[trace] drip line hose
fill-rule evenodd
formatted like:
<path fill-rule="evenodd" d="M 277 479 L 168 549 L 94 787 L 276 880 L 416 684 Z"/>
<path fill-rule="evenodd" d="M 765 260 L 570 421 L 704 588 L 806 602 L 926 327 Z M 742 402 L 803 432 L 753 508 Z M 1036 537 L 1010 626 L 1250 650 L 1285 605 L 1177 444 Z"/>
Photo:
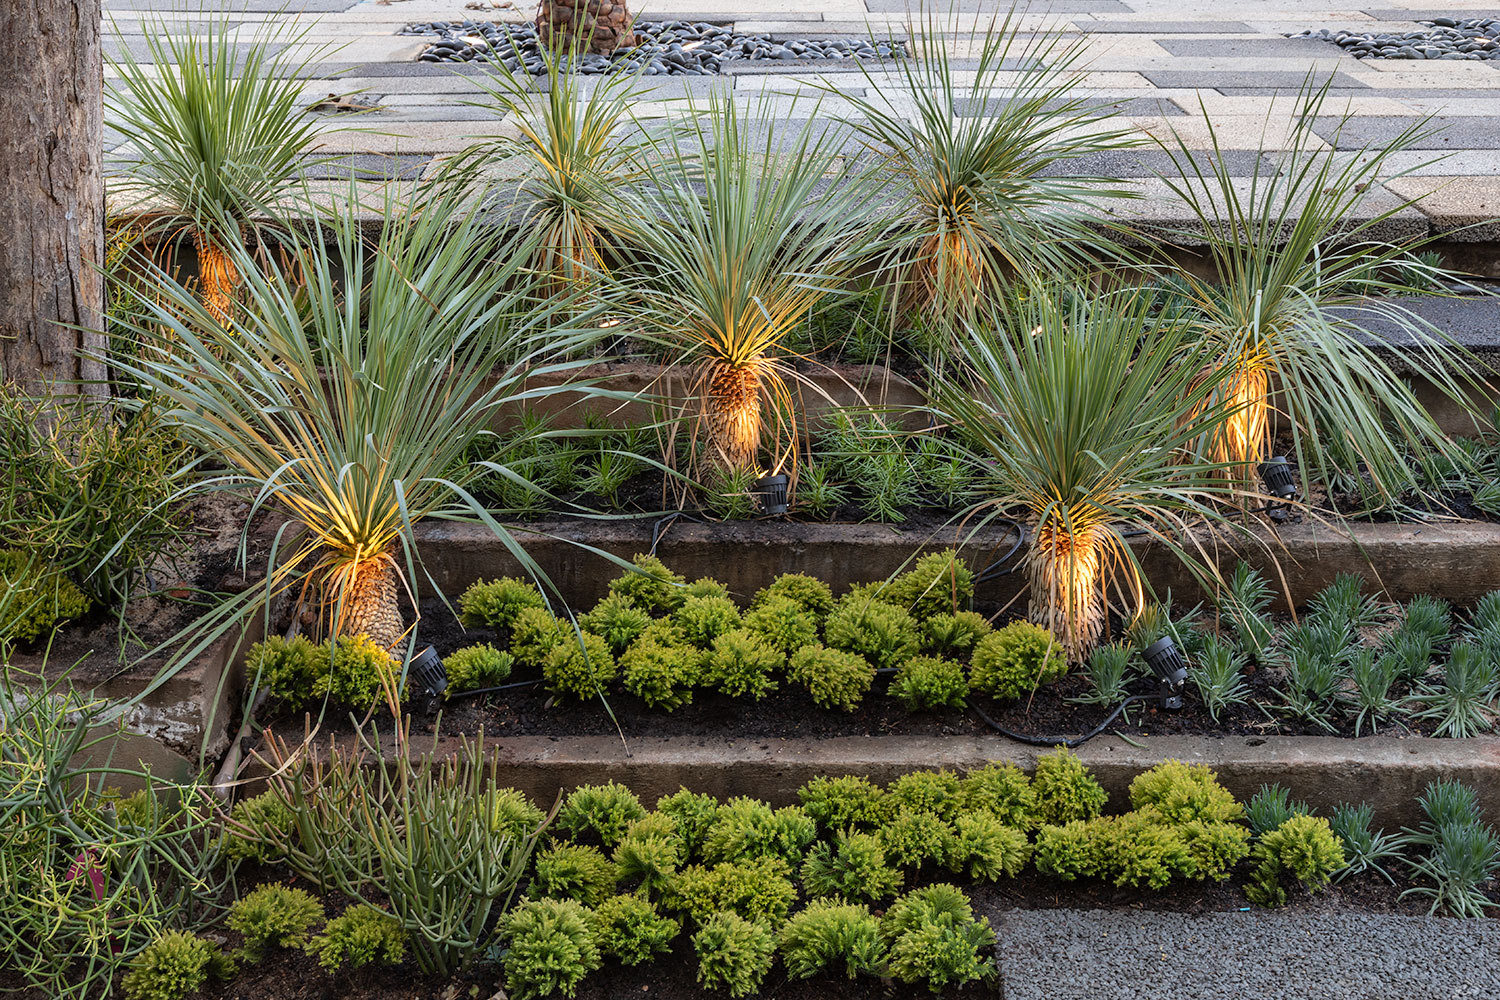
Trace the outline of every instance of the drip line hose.
<path fill-rule="evenodd" d="M 975 584 L 983 583 L 1009 574 L 1015 571 L 1016 567 L 1000 568 L 1017 554 L 1026 541 L 1026 529 L 1021 523 L 1009 518 L 997 518 L 996 520 L 1005 522 L 1017 535 L 1016 541 L 1003 555 L 996 559 L 978 573 L 973 580 Z"/>
<path fill-rule="evenodd" d="M 1056 737 L 1039 737 L 1014 732 L 999 725 L 971 700 L 967 704 L 991 729 L 1013 740 L 1030 745 L 1051 747 L 1060 746 L 1069 749 L 1076 748 L 1101 733 L 1119 717 L 1126 707 L 1133 703 L 1160 699 L 1158 694 L 1138 694 L 1129 696 L 1122 700 L 1104 721 L 1086 734 L 1071 739 Z"/>
<path fill-rule="evenodd" d="M 543 678 L 535 678 L 528 680 L 509 683 L 485 688 L 469 690 L 448 695 L 446 699 L 450 701 L 473 696 L 533 686 L 542 683 Z"/>

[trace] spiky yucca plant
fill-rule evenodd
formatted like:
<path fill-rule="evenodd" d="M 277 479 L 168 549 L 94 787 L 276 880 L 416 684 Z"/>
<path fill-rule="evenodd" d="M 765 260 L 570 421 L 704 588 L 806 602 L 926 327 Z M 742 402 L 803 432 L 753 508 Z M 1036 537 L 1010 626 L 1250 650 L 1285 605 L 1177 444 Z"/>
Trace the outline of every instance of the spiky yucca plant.
<path fill-rule="evenodd" d="M 828 87 L 853 106 L 846 123 L 861 135 L 881 162 L 890 184 L 885 194 L 896 199 L 890 261 L 899 293 L 891 301 L 908 316 L 951 321 L 975 309 L 1007 278 L 1031 280 L 1072 270 L 1118 251 L 1096 227 L 1102 201 L 1130 194 L 1113 180 L 1063 175 L 1053 168 L 1079 157 L 1138 144 L 1130 131 L 1104 128 L 1111 111 L 1084 98 L 1079 82 L 1084 44 L 1022 32 L 1012 13 L 969 39 L 979 47 L 975 61 L 956 68 L 950 52 L 952 35 L 944 35 L 935 17 L 907 39 L 908 55 L 876 70 L 860 65 L 868 85 L 863 96 Z M 967 104 L 970 114 L 956 113 Z"/>
<path fill-rule="evenodd" d="M 773 469 L 791 464 L 797 433 L 789 381 L 796 377 L 785 341 L 823 298 L 847 293 L 843 285 L 859 265 L 868 241 L 868 188 L 858 177 L 842 176 L 838 136 L 814 123 L 784 137 L 767 108 L 756 115 L 717 98 L 705 108 L 689 105 L 691 120 L 658 142 L 653 184 L 627 196 L 624 250 L 629 265 L 618 275 L 622 291 L 634 301 L 635 318 L 646 333 L 667 342 L 694 371 L 689 392 L 699 405 L 695 425 L 718 464 L 725 469 L 754 468 L 763 445 L 771 445 Z"/>
<path fill-rule="evenodd" d="M 1027 524 L 1031 541 L 1025 560 L 1030 586 L 1030 617 L 1059 635 L 1073 660 L 1082 660 L 1104 632 L 1108 596 L 1115 595 L 1128 618 L 1144 605 L 1147 586 L 1125 534 L 1136 531 L 1164 544 L 1202 578 L 1211 580 L 1216 572 L 1187 532 L 1195 524 L 1222 520 L 1217 501 L 1233 498 L 1234 492 L 1215 464 L 1199 457 L 1209 437 L 1230 412 L 1211 402 L 1219 383 L 1199 376 L 1213 351 L 1187 325 L 1153 310 L 1142 295 L 1125 292 L 1091 298 L 1074 289 L 1062 300 L 1058 289 L 1034 289 L 991 314 L 988 324 L 970 326 L 960 360 L 932 371 L 935 389 L 934 417 L 962 438 L 987 497 L 968 512 L 974 526 L 1009 511 Z"/>
<path fill-rule="evenodd" d="M 465 450 L 504 404 L 577 388 L 526 387 L 525 378 L 569 367 L 549 360 L 581 347 L 598 331 L 571 327 L 530 292 L 524 263 L 533 248 L 463 208 L 459 195 L 437 196 L 401 212 L 390 194 L 381 233 L 367 246 L 354 211 L 347 207 L 323 220 L 322 234 L 287 236 L 300 260 L 300 286 L 272 260 L 264 272 L 250 266 L 250 250 L 238 244 L 227 248 L 245 279 L 244 302 L 226 328 L 186 289 L 161 272 L 142 305 L 148 317 L 127 331 L 144 342 L 138 358 L 120 363 L 128 375 L 150 390 L 186 440 L 227 466 L 208 487 L 253 491 L 256 507 L 274 505 L 305 530 L 273 568 L 268 590 L 276 593 L 300 578 L 322 588 L 330 632 L 367 635 L 388 649 L 407 632 L 396 602 L 418 579 L 412 527 L 425 518 L 478 520 L 496 530 L 529 570 L 540 573 L 524 552 L 467 491 L 466 484 L 485 470 L 512 477 L 517 473 L 494 463 L 464 463 Z"/>
<path fill-rule="evenodd" d="M 231 21 L 220 20 L 217 26 L 196 33 L 175 22 L 150 25 L 143 36 L 151 59 L 143 63 L 127 48 L 109 62 L 117 77 L 109 82 L 104 102 L 109 123 L 129 137 L 133 158 L 119 188 L 124 196 L 115 213 L 143 217 L 145 238 L 189 236 L 197 252 L 200 294 L 212 317 L 226 323 L 243 281 L 242 264 L 228 248 L 237 244 L 259 245 L 267 221 L 276 219 L 279 204 L 296 191 L 326 128 L 306 113 L 302 82 L 312 61 L 323 53 L 297 58 L 289 55 L 305 41 L 309 28 L 286 27 L 285 22 L 263 21 L 247 45 Z"/>
<path fill-rule="evenodd" d="M 1370 323 L 1396 331 L 1405 359 L 1463 408 L 1477 382 L 1468 354 L 1400 301 L 1399 296 L 1421 292 L 1432 276 L 1432 268 L 1413 264 L 1424 238 L 1388 240 L 1380 230 L 1411 202 L 1400 201 L 1373 212 L 1361 207 L 1377 177 L 1392 176 L 1385 166 L 1391 155 L 1430 133 L 1430 126 L 1419 120 L 1385 147 L 1338 153 L 1313 130 L 1318 123 L 1348 121 L 1325 114 L 1326 87 L 1298 94 L 1284 150 L 1258 158 L 1248 180 L 1230 167 L 1204 112 L 1213 144 L 1212 156 L 1190 150 L 1180 135 L 1163 142 L 1179 175 L 1165 181 L 1195 215 L 1199 228 L 1183 237 L 1214 265 L 1215 278 L 1179 273 L 1174 280 L 1203 334 L 1220 345 L 1212 364 L 1228 370 L 1218 394 L 1239 416 L 1226 422 L 1214 439 L 1212 455 L 1245 483 L 1255 482 L 1257 465 L 1267 457 L 1271 439 L 1273 396 L 1284 405 L 1302 475 L 1364 468 L 1380 497 L 1392 499 L 1418 485 L 1406 455 L 1411 452 L 1454 455 L 1454 448 L 1409 387 L 1363 336 Z"/>

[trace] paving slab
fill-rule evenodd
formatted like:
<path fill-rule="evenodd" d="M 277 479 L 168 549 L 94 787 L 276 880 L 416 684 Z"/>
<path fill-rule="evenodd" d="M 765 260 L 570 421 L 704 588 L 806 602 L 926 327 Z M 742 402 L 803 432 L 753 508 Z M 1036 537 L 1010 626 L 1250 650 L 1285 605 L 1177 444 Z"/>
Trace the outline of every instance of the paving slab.
<path fill-rule="evenodd" d="M 1157 44 L 1172 55 L 1189 56 L 1217 56 L 1243 58 L 1275 57 L 1279 58 L 1307 56 L 1317 58 L 1340 52 L 1338 49 L 1330 49 L 1329 43 L 1314 38 L 1245 38 L 1181 37 L 1170 35 L 1157 40 Z M 1355 62 L 1351 55 L 1350 62 Z"/>
<path fill-rule="evenodd" d="M 1236 21 L 1206 21 L 1184 20 L 1164 21 L 1094 20 L 1075 19 L 1072 23 L 1082 31 L 1114 34 L 1134 33 L 1156 35 L 1185 34 L 1227 34 L 1250 33 L 1256 30 L 1249 25 Z"/>
<path fill-rule="evenodd" d="M 1421 150 L 1451 150 L 1500 149 L 1500 116 L 1485 118 L 1456 117 L 1452 119 L 1437 115 L 1431 119 L 1431 133 L 1408 142 L 1405 148 Z M 1387 146 L 1413 127 L 1411 118 L 1388 116 L 1358 116 L 1342 122 L 1335 119 L 1321 119 L 1312 126 L 1315 133 L 1340 148 L 1346 149 Z"/>
<path fill-rule="evenodd" d="M 871 12 L 899 13 L 985 13 L 1008 14 L 1017 6 L 1006 0 L 866 0 L 866 7 Z M 1044 10 L 1050 14 L 1083 13 L 1130 13 L 1132 8 L 1119 0 L 1048 0 L 1043 4 L 1037 5 L 1037 11 Z"/>
<path fill-rule="evenodd" d="M 1369 86 L 1341 71 L 1249 70 L 1223 72 L 1214 70 L 1175 70 L 1150 68 L 1142 70 L 1142 74 L 1155 86 L 1163 88 L 1193 88 L 1212 89 L 1235 88 L 1276 88 L 1295 92 L 1307 86 L 1320 87 L 1326 85 L 1336 88 L 1354 90 L 1365 88 Z"/>

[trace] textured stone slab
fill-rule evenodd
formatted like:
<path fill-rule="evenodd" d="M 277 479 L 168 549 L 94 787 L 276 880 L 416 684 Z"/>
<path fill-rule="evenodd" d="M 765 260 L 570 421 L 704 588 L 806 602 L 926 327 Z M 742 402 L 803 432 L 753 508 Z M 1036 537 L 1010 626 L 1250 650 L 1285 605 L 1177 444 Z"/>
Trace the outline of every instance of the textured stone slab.
<path fill-rule="evenodd" d="M 362 180 L 387 179 L 415 179 L 420 177 L 430 157 L 423 155 L 400 155 L 355 154 L 330 158 L 311 166 L 304 172 L 306 177 L 315 180 L 335 180 L 353 177 Z"/>
<path fill-rule="evenodd" d="M 1078 20 L 1071 22 L 1086 32 L 1105 34 L 1145 34 L 1156 35 L 1179 34 L 1216 34 L 1249 33 L 1257 30 L 1246 24 L 1235 21 L 1197 21 L 1188 19 L 1168 21 Z"/>
<path fill-rule="evenodd" d="M 1327 141 L 1334 142 L 1337 133 L 1337 148 L 1384 147 L 1412 127 L 1412 119 L 1405 117 L 1383 116 L 1357 116 L 1341 124 L 1337 119 L 1320 119 L 1314 126 L 1314 131 Z M 1443 126 L 1440 131 L 1410 143 L 1406 148 L 1422 150 L 1451 150 L 1500 149 L 1500 118 L 1465 117 L 1450 119 L 1439 117 L 1432 120 L 1432 126 Z"/>
<path fill-rule="evenodd" d="M 1455 19 L 1486 18 L 1500 17 L 1500 8 L 1478 9 L 1432 8 L 1379 8 L 1375 9 L 1365 8 L 1361 12 L 1379 21 L 1429 21 L 1436 17 L 1446 17 Z"/>
<path fill-rule="evenodd" d="M 1421 198 L 1416 207 L 1432 219 L 1435 230 L 1448 239 L 1470 242 L 1492 242 L 1500 239 L 1500 176 L 1483 176 L 1445 178 L 1435 177 L 1410 177 L 1396 178 L 1386 182 L 1387 188 L 1404 197 Z"/>
<path fill-rule="evenodd" d="M 1179 169 L 1167 152 L 1154 148 L 1101 152 L 1050 165 L 1041 172 L 1048 176 L 1094 176 L 1127 178 L 1174 177 L 1179 174 Z M 1224 150 L 1222 156 L 1232 176 L 1250 176 L 1260 163 L 1261 155 L 1257 150 Z M 1196 151 L 1190 159 L 1179 151 L 1175 154 L 1187 170 L 1190 163 L 1196 163 L 1206 175 L 1209 171 L 1211 153 Z"/>
<path fill-rule="evenodd" d="M 1180 117 L 1187 113 L 1167 98 L 1139 97 L 1122 98 L 1083 98 L 1080 102 L 1084 107 L 1110 110 L 1122 115 L 1142 117 L 1154 116 L 1165 117 Z M 959 117 L 989 117 L 998 114 L 1005 104 L 1004 98 L 990 98 L 982 101 L 974 99 L 961 99 L 954 102 L 954 114 Z M 1063 102 L 1051 102 L 1055 106 Z"/>
<path fill-rule="evenodd" d="M 956 10 L 961 13 L 1009 13 L 1016 5 L 1006 0 L 866 0 L 866 8 L 873 13 L 925 13 L 932 12 L 947 13 Z M 1032 13 L 1131 13 L 1131 8 L 1118 0 L 1050 0 L 1044 4 L 1039 4 Z"/>
<path fill-rule="evenodd" d="M 1186 38 L 1169 36 L 1156 40 L 1159 46 L 1175 56 L 1217 56 L 1241 58 L 1270 57 L 1281 58 L 1302 56 L 1327 57 L 1331 54 L 1329 44 L 1319 39 L 1309 38 Z"/>
<path fill-rule="evenodd" d="M 301 13 L 335 13 L 347 11 L 358 4 L 361 0 L 193 0 L 191 9 L 196 13 L 207 13 L 218 11 L 230 14 L 251 13 L 276 14 L 284 12 L 289 15 Z M 105 0 L 104 11 L 152 11 L 173 6 L 169 0 Z"/>
<path fill-rule="evenodd" d="M 1330 81 L 1332 87 L 1355 90 L 1368 86 L 1343 72 L 1323 70 L 1311 72 L 1287 70 L 1250 71 L 1174 70 L 1147 68 L 1139 72 L 1154 84 L 1162 88 L 1200 88 L 1221 90 L 1225 88 L 1277 88 L 1295 91 L 1310 83 L 1314 86 L 1321 86 Z"/>
<path fill-rule="evenodd" d="M 1402 86 L 1385 87 L 1376 82 L 1363 88 L 1330 88 L 1324 102 L 1324 108 L 1338 108 L 1342 101 L 1375 96 L 1397 100 L 1490 99 L 1497 101 L 1497 110 L 1500 110 L 1500 78 L 1497 78 L 1495 91 L 1492 95 L 1482 88 L 1425 88 Z M 1286 92 L 1284 88 L 1264 87 L 1228 88 L 1216 88 L 1224 96 L 1284 96 Z"/>

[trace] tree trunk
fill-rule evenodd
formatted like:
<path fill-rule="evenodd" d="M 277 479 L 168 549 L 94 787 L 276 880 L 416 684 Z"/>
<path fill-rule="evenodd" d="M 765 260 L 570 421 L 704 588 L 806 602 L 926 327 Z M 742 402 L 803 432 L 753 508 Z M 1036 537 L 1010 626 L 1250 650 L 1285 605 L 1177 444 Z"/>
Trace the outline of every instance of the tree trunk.
<path fill-rule="evenodd" d="M 0 380 L 16 381 L 24 392 L 37 393 L 50 383 L 103 379 L 103 364 L 80 357 L 79 348 L 101 349 L 104 338 L 94 331 L 102 326 L 103 303 L 104 201 L 102 174 L 102 69 L 100 0 L 8 0 L 4 16 L 6 44 L 0 46 Z M 81 390 L 104 394 L 102 383 Z"/>

